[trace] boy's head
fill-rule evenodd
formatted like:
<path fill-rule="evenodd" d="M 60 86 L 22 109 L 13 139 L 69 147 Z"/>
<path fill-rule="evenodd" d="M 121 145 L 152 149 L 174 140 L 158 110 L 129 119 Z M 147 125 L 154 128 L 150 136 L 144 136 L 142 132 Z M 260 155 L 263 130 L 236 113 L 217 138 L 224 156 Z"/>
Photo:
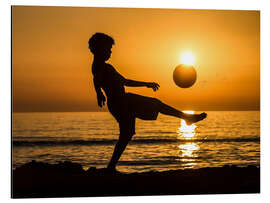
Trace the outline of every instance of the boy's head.
<path fill-rule="evenodd" d="M 114 39 L 111 37 L 103 33 L 96 33 L 89 39 L 88 43 L 88 47 L 93 54 L 98 57 L 106 61 L 107 60 L 110 58 L 112 45 L 114 45 Z"/>

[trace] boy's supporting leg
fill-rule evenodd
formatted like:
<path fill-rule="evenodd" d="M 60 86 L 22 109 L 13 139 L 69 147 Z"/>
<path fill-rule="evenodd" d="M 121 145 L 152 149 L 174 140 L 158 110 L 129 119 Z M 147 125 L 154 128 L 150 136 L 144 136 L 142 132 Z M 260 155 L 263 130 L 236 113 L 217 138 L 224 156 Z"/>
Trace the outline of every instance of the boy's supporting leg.
<path fill-rule="evenodd" d="M 116 166 L 117 163 L 121 156 L 127 145 L 131 139 L 129 139 L 133 136 L 127 136 L 127 137 L 120 134 L 118 142 L 116 143 L 112 157 L 107 167 L 108 168 L 114 170 L 115 170 Z"/>

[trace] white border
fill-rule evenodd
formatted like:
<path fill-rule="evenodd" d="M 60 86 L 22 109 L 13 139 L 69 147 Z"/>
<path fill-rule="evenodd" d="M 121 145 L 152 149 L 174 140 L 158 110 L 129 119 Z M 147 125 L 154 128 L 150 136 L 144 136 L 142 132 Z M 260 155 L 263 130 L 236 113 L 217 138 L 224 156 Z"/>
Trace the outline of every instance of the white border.
<path fill-rule="evenodd" d="M 1 182 L 0 195 L 1 200 L 16 201 L 10 199 L 10 109 L 10 34 L 10 5 L 30 5 L 63 6 L 77 6 L 100 7 L 115 7 L 158 8 L 211 9 L 258 10 L 261 10 L 261 100 L 261 152 L 262 156 L 261 167 L 262 174 L 261 183 L 261 194 L 239 195 L 215 195 L 169 196 L 135 197 L 94 198 L 85 198 L 45 199 L 34 199 L 18 200 L 24 202 L 39 201 L 48 202 L 46 201 L 59 202 L 77 201 L 84 202 L 93 202 L 107 201 L 121 203 L 143 201 L 149 201 L 162 202 L 166 201 L 173 202 L 218 202 L 253 202 L 257 201 L 262 202 L 266 202 L 269 198 L 269 175 L 270 170 L 268 158 L 270 146 L 269 125 L 269 119 L 267 115 L 270 111 L 269 91 L 270 83 L 269 77 L 270 75 L 269 50 L 268 52 L 270 34 L 269 29 L 270 10 L 267 0 L 261 0 L 257 1 L 251 0 L 226 0 L 221 1 L 211 0 L 190 0 L 186 1 L 176 0 L 168 0 L 164 1 L 152 0 L 145 0 L 143 1 L 137 0 L 64 0 L 15 0 L 7 2 L 1 2 L 1 39 L 1 71 L 0 75 L 1 79 L 1 122 L 1 148 L 0 146 L 1 164 L 0 178 Z"/>

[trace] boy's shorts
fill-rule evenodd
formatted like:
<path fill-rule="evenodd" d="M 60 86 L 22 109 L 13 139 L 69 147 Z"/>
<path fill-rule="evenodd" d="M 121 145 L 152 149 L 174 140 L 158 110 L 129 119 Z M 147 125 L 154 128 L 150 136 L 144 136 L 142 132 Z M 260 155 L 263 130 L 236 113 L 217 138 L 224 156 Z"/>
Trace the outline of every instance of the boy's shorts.
<path fill-rule="evenodd" d="M 109 109 L 112 114 L 118 122 L 119 124 L 120 131 L 120 135 L 123 134 L 135 135 L 135 118 L 139 118 L 143 120 L 156 120 L 159 112 L 159 100 L 156 99 L 151 97 L 147 97 L 131 93 L 126 93 L 125 98 L 125 103 L 122 103 L 122 106 L 119 105 L 118 110 L 114 109 L 114 107 L 110 108 Z"/>

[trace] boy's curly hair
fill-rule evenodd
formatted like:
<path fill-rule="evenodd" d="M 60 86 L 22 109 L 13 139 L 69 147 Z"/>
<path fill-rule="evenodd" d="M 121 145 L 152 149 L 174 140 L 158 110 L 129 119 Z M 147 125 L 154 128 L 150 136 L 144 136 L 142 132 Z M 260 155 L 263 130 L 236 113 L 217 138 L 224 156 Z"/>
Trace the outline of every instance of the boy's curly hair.
<path fill-rule="evenodd" d="M 96 53 L 96 50 L 101 49 L 105 47 L 110 46 L 115 44 L 113 38 L 103 33 L 96 33 L 91 37 L 90 38 L 88 42 L 88 47 L 93 54 Z"/>

